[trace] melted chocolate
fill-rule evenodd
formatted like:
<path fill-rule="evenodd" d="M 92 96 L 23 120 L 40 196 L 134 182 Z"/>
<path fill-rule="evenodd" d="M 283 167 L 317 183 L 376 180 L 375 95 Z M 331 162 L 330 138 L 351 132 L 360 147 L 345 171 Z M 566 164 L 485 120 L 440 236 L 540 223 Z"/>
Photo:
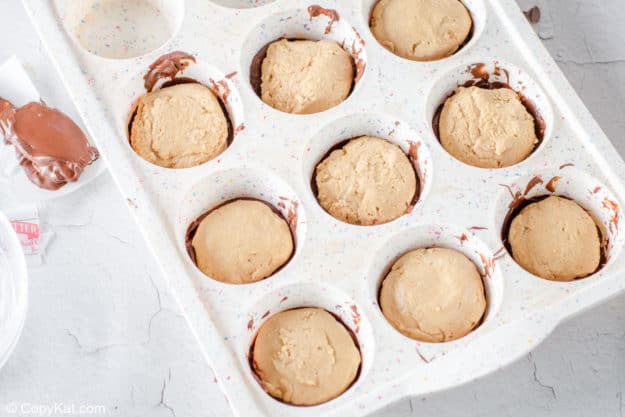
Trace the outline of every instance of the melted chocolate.
<path fill-rule="evenodd" d="M 549 192 L 554 193 L 555 193 L 556 189 L 556 185 L 559 180 L 562 178 L 558 176 L 555 176 L 549 181 L 545 187 Z"/>
<path fill-rule="evenodd" d="M 210 214 L 214 211 L 230 203 L 242 200 L 257 201 L 263 203 L 284 220 L 288 224 L 291 231 L 291 236 L 293 244 L 293 250 L 288 260 L 265 279 L 277 273 L 289 263 L 295 254 L 296 250 L 296 231 L 297 221 L 293 222 L 292 219 L 286 219 L 280 211 L 270 204 L 262 200 L 248 197 L 241 197 L 226 201 L 212 208 L 198 217 L 190 223 L 185 234 L 185 245 L 187 252 L 193 263 L 197 266 L 197 259 L 195 251 L 192 244 L 193 239 L 201 222 Z"/>
<path fill-rule="evenodd" d="M 258 97 L 262 97 L 262 91 L 261 87 L 262 83 L 262 64 L 267 55 L 268 48 L 274 43 L 284 39 L 288 40 L 289 42 L 307 40 L 302 38 L 279 38 L 264 45 L 253 57 L 250 68 L 250 83 L 254 91 Z M 352 54 L 352 63 L 354 75 L 354 82 L 353 82 L 348 97 L 352 93 L 356 83 L 358 82 L 364 73 L 365 65 L 364 61 L 359 56 L 359 55 L 363 48 Z M 364 40 L 360 42 L 364 45 Z"/>
<path fill-rule="evenodd" d="M 42 103 L 32 102 L 20 108 L 16 108 L 7 101 L 0 98 L 0 132 L 4 137 L 4 142 L 15 146 L 19 161 L 30 181 L 41 188 L 49 190 L 58 190 L 69 182 L 76 182 L 86 167 L 97 159 L 99 155 L 97 150 L 91 146 L 82 130 L 65 114 Z"/>
<path fill-rule="evenodd" d="M 160 57 L 150 65 L 149 70 L 144 77 L 144 84 L 146 91 L 151 92 L 154 88 L 160 79 L 168 79 L 173 80 L 177 75 L 188 67 L 192 63 L 196 62 L 195 58 L 191 55 L 185 52 L 179 51 L 174 51 Z"/>
<path fill-rule="evenodd" d="M 366 63 L 364 59 L 359 55 L 364 51 L 365 42 L 362 38 L 359 33 L 356 32 L 357 39 L 352 42 L 352 56 L 354 60 L 355 69 L 355 73 L 354 84 L 358 83 L 364 74 L 366 67 Z M 356 47 L 356 41 L 360 47 L 358 50 Z"/>
<path fill-rule="evenodd" d="M 411 143 L 409 154 L 407 156 L 415 173 L 416 179 L 417 179 L 416 184 L 415 194 L 412 199 L 410 204 L 406 209 L 406 214 L 411 212 L 419 200 L 422 188 L 423 188 L 421 176 L 420 178 L 416 167 L 418 159 L 418 145 L 415 143 Z M 318 200 L 318 188 L 316 179 L 317 173 L 317 167 L 335 151 L 341 149 L 351 141 L 362 136 L 358 136 L 344 140 L 336 144 L 329 149 L 315 165 L 311 179 L 311 188 L 314 196 Z"/>
<path fill-rule="evenodd" d="M 15 107 L 8 101 L 0 98 L 0 132 L 3 136 L 7 136 L 11 130 L 11 126 L 13 126 L 15 118 Z M 8 142 L 5 137 L 5 142 L 8 143 Z"/>
<path fill-rule="evenodd" d="M 541 11 L 539 7 L 535 6 L 528 10 L 523 12 L 526 17 L 530 23 L 534 24 L 540 22 L 541 16 Z"/>
<path fill-rule="evenodd" d="M 340 20 L 340 17 L 338 13 L 335 9 L 330 9 L 324 8 L 318 5 L 312 5 L 307 8 L 311 20 L 316 17 L 323 15 L 330 19 L 328 23 L 324 32 L 326 35 L 330 33 L 332 29 L 334 23 Z"/>
<path fill-rule="evenodd" d="M 533 150 L 538 148 L 544 137 L 546 126 L 545 120 L 538 111 L 536 105 L 527 97 L 521 92 L 514 90 L 509 83 L 509 74 L 507 70 L 496 65 L 492 74 L 499 76 L 504 73 L 507 81 L 490 81 L 490 74 L 486 68 L 486 64 L 480 63 L 468 66 L 467 71 L 474 77 L 461 85 L 466 88 L 475 87 L 486 89 L 494 89 L 507 88 L 515 92 L 523 105 L 534 120 L 535 132 L 538 142 Z M 440 118 L 444 105 L 448 99 L 457 93 L 454 91 L 441 103 L 435 112 L 432 122 L 434 133 L 440 141 Z"/>

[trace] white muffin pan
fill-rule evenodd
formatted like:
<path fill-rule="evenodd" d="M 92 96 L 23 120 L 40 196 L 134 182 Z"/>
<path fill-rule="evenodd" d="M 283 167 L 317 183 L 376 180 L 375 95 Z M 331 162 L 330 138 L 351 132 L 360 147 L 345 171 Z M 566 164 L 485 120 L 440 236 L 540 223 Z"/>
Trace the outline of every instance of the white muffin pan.
<path fill-rule="evenodd" d="M 625 290 L 625 257 L 621 251 L 625 234 L 621 210 L 624 199 L 625 165 L 552 60 L 513 0 L 463 0 L 475 18 L 473 37 L 457 54 L 439 61 L 423 63 L 405 60 L 384 49 L 372 36 L 367 17 L 375 0 L 324 0 L 320 6 L 338 11 L 340 19 L 332 24 L 326 15 L 311 18 L 307 8 L 315 3 L 298 0 L 154 0 L 132 1 L 134 9 L 157 10 L 154 19 L 131 17 L 134 27 L 123 51 L 105 51 L 117 25 L 129 21 L 123 14 L 105 16 L 113 24 L 80 29 L 86 20 L 76 16 L 118 1 L 22 0 L 99 149 L 163 271 L 204 353 L 237 416 L 362 416 L 407 396 L 423 395 L 471 381 L 508 364 L 534 347 L 565 319 Z M 320 306 L 339 316 L 357 337 L 364 361 L 355 385 L 338 398 L 316 407 L 293 407 L 269 397 L 255 380 L 248 358 L 250 345 L 259 326 L 274 312 L 302 306 Z M 220 157 L 195 168 L 175 170 L 155 166 L 138 157 L 128 144 L 127 123 L 131 105 L 144 91 L 142 78 L 151 62 L 175 49 L 193 54 L 198 60 L 181 75 L 194 78 L 212 87 L 225 103 L 236 134 L 230 147 Z M 475 262 L 484 278 L 489 304 L 483 323 L 470 335 L 447 344 L 418 343 L 396 332 L 384 318 L 377 304 L 378 285 L 392 261 L 407 250 L 430 245 L 459 249 Z M 432 117 L 443 100 L 470 76 L 466 68 L 478 62 L 508 70 L 510 85 L 533 101 L 548 126 L 542 143 L 528 159 L 512 167 L 494 170 L 471 167 L 454 159 L 441 147 L 432 129 Z M 411 212 L 390 223 L 369 227 L 350 225 L 333 218 L 318 205 L 310 185 L 315 164 L 336 143 L 363 134 L 385 137 L 412 155 L 421 183 L 421 196 Z M 296 251 L 290 262 L 267 280 L 244 286 L 222 284 L 203 275 L 188 257 L 184 237 L 190 222 L 208 209 L 238 196 L 265 200 L 280 209 L 295 229 Z M 512 200 L 525 194 L 530 197 L 555 193 L 573 198 L 593 214 L 609 239 L 607 265 L 589 278 L 568 283 L 549 282 L 532 275 L 517 265 L 502 245 L 501 229 Z M 337 40 L 366 68 L 349 98 L 335 108 L 313 115 L 290 115 L 266 106 L 253 91 L 249 79 L 251 60 L 262 46 L 280 37 Z M 77 36 L 89 32 L 88 48 Z"/>

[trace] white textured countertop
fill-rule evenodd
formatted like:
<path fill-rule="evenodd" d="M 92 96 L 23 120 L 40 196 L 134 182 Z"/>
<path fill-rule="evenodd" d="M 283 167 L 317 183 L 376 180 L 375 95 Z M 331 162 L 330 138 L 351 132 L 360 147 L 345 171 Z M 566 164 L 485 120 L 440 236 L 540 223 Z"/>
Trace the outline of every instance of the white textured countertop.
<path fill-rule="evenodd" d="M 74 194 L 42 206 L 43 227 L 56 233 L 40 266 L 30 267 L 30 307 L 23 334 L 14 354 L 0 373 L 0 416 L 21 415 L 103 415 L 122 416 L 220 416 L 230 416 L 227 403 L 217 386 L 159 272 L 108 173 Z M 444 393 L 397 403 L 375 416 L 467 417 L 624 416 L 625 408 L 625 296 L 621 296 L 560 326 L 550 338 L 524 359 L 474 383 Z M 622 155 L 625 151 L 625 0 L 542 0 L 544 19 L 538 29 L 549 50 Z M 55 85 L 49 62 L 18 0 L 0 0 L 0 61 L 17 54 L 48 104 L 65 109 L 71 106 L 61 86 Z M 47 414 L 45 407 L 58 407 Z M 523 0 L 523 5 L 536 2 Z"/>

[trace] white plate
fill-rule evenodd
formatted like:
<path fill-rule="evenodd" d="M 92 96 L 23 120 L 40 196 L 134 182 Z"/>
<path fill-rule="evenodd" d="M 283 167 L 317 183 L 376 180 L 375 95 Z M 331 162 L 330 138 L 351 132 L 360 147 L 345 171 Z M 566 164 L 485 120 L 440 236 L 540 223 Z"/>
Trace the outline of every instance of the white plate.
<path fill-rule="evenodd" d="M 52 191 L 39 188 L 30 181 L 22 168 L 18 166 L 14 147 L 6 144 L 0 139 L 0 207 L 11 207 L 28 204 L 33 204 L 72 193 L 98 176 L 105 170 L 105 165 L 101 158 L 97 160 L 91 165 L 87 167 L 77 182 L 70 183 L 58 190 Z M 16 106 L 21 106 L 33 101 L 40 101 L 40 95 L 19 61 L 16 57 L 12 57 L 0 65 L 0 96 Z M 84 126 L 81 120 L 74 120 L 83 130 Z M 45 103 L 53 108 L 55 103 Z"/>
<path fill-rule="evenodd" d="M 16 234 L 7 218 L 0 211 L 0 368 L 5 364 L 16 345 L 22 330 L 25 319 L 27 307 L 27 297 L 28 287 L 26 266 L 24 256 Z"/>

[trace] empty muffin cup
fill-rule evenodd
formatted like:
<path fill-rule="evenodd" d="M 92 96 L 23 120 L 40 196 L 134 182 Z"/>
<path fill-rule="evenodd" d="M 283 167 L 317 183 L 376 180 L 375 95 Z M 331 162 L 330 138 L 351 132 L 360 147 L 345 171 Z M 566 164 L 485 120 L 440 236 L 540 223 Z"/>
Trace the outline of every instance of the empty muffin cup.
<path fill-rule="evenodd" d="M 182 23 L 184 12 L 184 0 L 93 0 L 81 1 L 55 0 L 56 10 L 66 29 L 83 49 L 99 57 L 113 59 L 127 59 L 141 56 L 149 53 L 161 47 L 173 37 Z"/>

